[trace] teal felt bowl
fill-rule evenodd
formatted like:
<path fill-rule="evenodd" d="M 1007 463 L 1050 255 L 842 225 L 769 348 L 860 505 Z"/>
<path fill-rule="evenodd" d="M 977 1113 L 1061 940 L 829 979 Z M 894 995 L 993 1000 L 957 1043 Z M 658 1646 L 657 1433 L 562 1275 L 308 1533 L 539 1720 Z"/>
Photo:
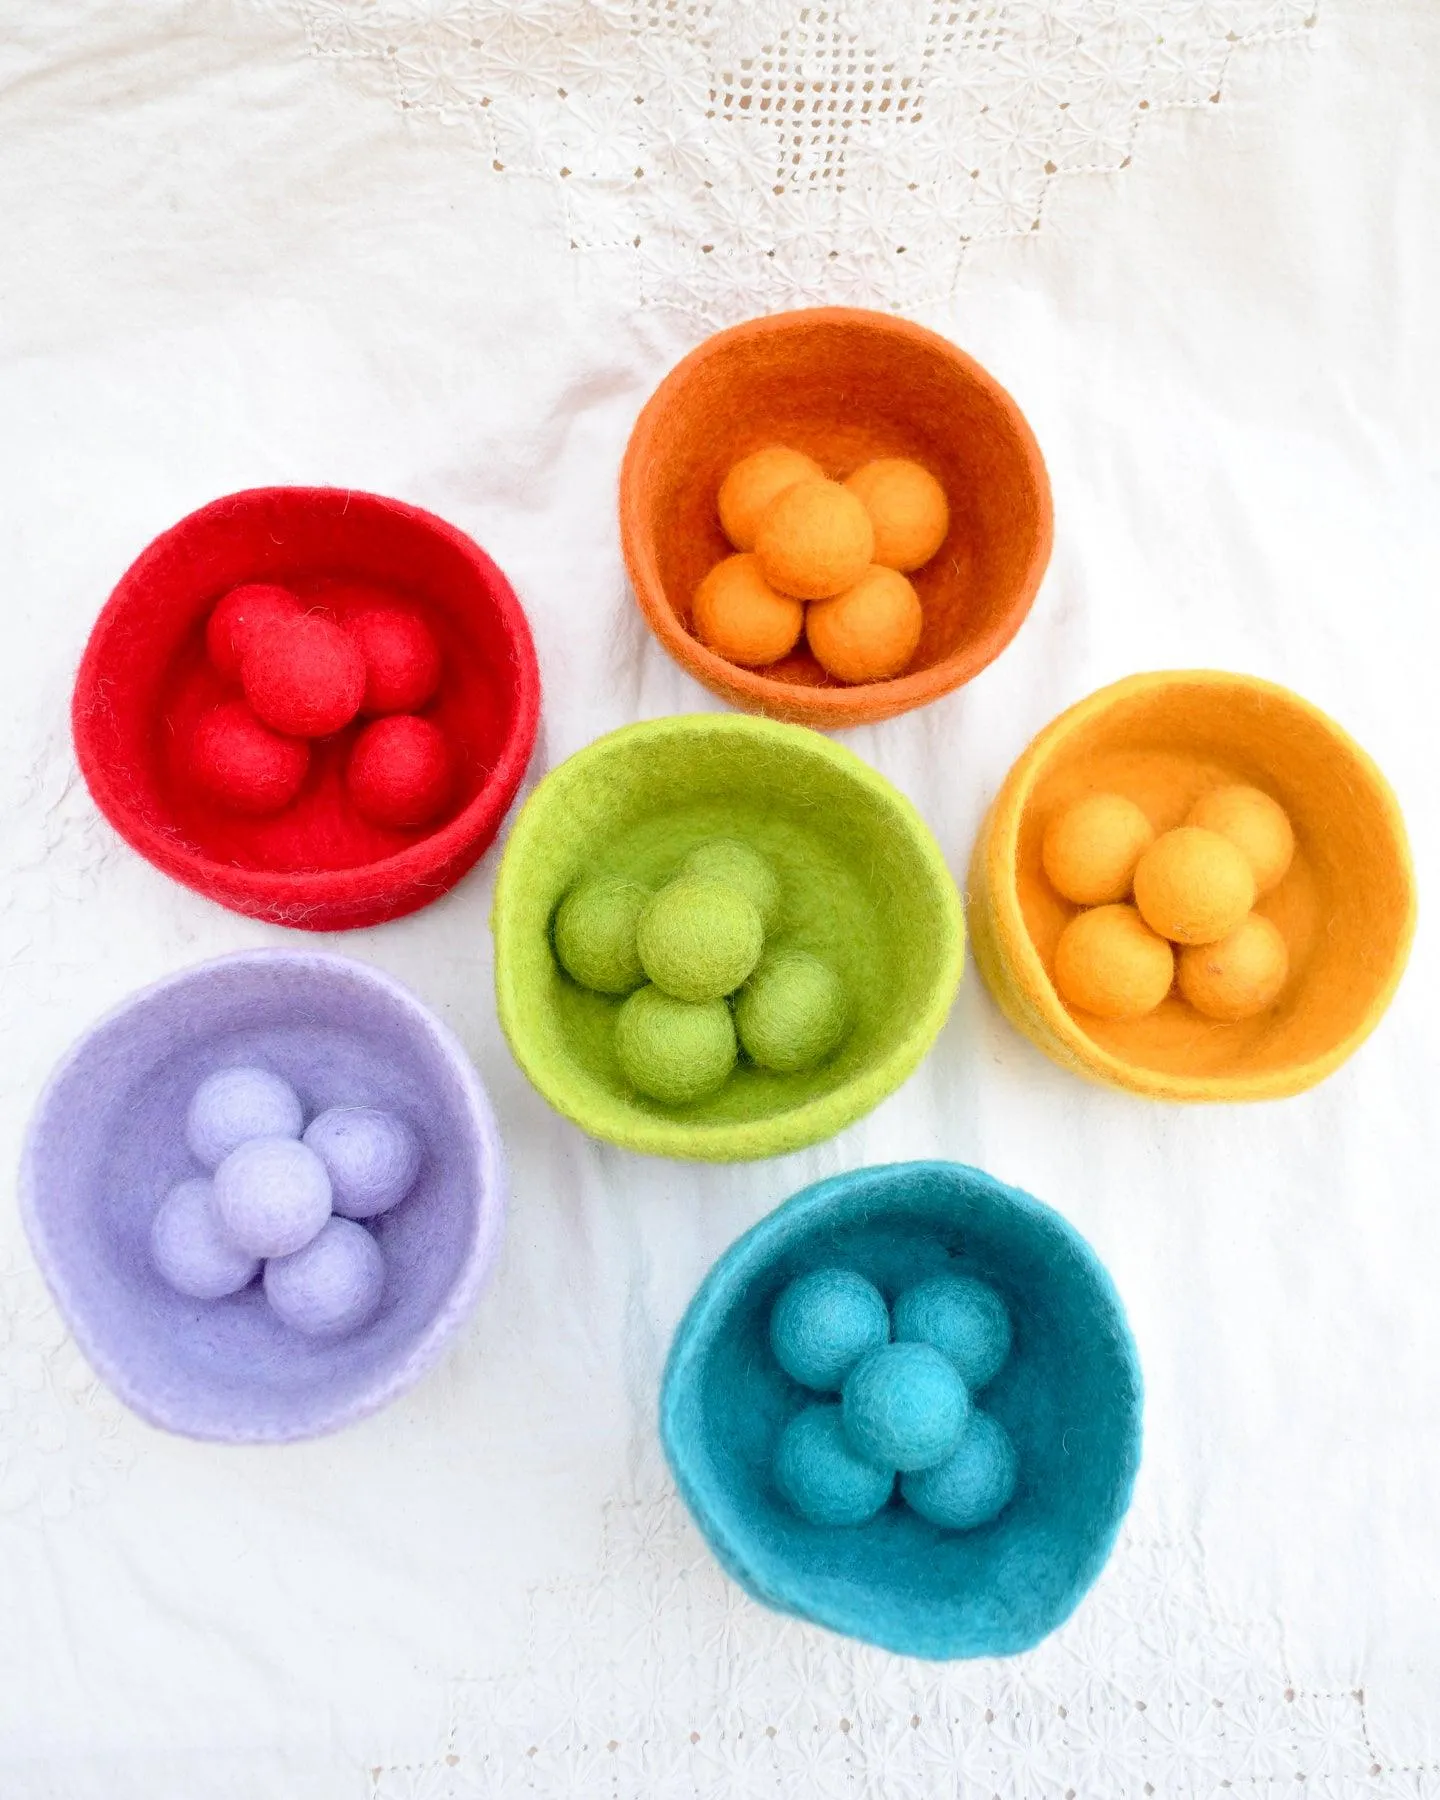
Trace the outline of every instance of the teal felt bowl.
<path fill-rule="evenodd" d="M 1016 1654 L 1033 1648 L 1069 1616 L 1101 1572 L 1127 1509 L 1141 1453 L 1141 1373 L 1121 1302 L 1105 1270 L 1085 1240 L 1054 1210 L 974 1168 L 947 1162 L 915 1162 L 859 1170 L 821 1182 L 792 1197 L 738 1240 L 713 1267 L 688 1308 L 672 1344 L 661 1395 L 661 1435 L 681 1494 L 722 1567 L 757 1601 L 894 1652 L 939 1660 Z M 1018 1453 L 1018 1488 L 994 1521 L 969 1531 L 944 1531 L 893 1498 L 868 1524 L 848 1527 L 815 1526 L 797 1517 L 777 1491 L 771 1473 L 776 1441 L 790 1417 L 819 1398 L 784 1375 L 768 1346 L 773 1302 L 792 1279 L 816 1267 L 852 1267 L 878 1286 L 888 1303 L 917 1281 L 944 1271 L 976 1276 L 998 1291 L 1009 1311 L 1015 1337 L 1009 1360 L 979 1398 L 1004 1427 Z"/>
<path fill-rule="evenodd" d="M 809 729 L 750 717 L 703 713 L 624 727 L 586 747 L 551 772 L 532 794 L 511 830 L 497 878 L 493 914 L 497 1011 L 517 1061 L 543 1097 L 592 1136 L 649 1154 L 716 1162 L 775 1156 L 822 1141 L 871 1110 L 917 1067 L 945 1021 L 964 967 L 964 921 L 958 892 L 937 843 L 910 802 L 854 753 Z M 687 853 L 714 836 L 741 839 L 767 859 L 781 881 L 781 911 L 767 947 L 806 950 L 827 962 L 843 982 L 854 1023 L 835 1054 L 803 1073 L 779 1074 L 741 1060 L 721 1089 L 703 1100 L 671 1106 L 641 1095 L 626 1081 L 615 1051 L 616 998 L 580 987 L 557 964 L 552 936 L 556 911 L 566 894 L 586 878 L 621 876 L 658 888 L 671 878 Z"/>

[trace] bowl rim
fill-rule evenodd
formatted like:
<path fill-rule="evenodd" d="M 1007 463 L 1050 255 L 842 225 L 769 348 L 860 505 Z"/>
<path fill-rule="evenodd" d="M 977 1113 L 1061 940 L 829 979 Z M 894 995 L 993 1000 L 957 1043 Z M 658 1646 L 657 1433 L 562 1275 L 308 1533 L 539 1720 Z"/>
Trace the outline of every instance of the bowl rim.
<path fill-rule="evenodd" d="M 976 1166 L 945 1159 L 923 1159 L 850 1169 L 824 1178 L 787 1197 L 732 1242 L 710 1266 L 677 1325 L 664 1368 L 658 1409 L 661 1444 L 682 1499 L 722 1569 L 767 1605 L 898 1654 L 941 1660 L 1022 1652 L 1060 1626 L 1080 1604 L 1109 1558 L 1132 1497 L 1143 1448 L 1144 1382 L 1139 1356 L 1122 1298 L 1104 1262 L 1078 1228 L 1058 1210 Z M 825 1226 L 837 1204 L 849 1208 L 856 1196 L 872 1199 L 876 1215 L 882 1214 L 892 1189 L 927 1175 L 955 1188 L 980 1189 L 988 1203 L 1060 1232 L 1084 1266 L 1106 1308 L 1106 1321 L 1133 1388 L 1127 1455 L 1114 1488 L 1116 1506 L 1112 1525 L 1093 1541 L 1070 1605 L 1036 1638 L 1008 1650 L 958 1650 L 942 1631 L 928 1637 L 877 1628 L 864 1607 L 853 1611 L 826 1595 L 802 1603 L 779 1560 L 753 1554 L 748 1534 L 717 1518 L 710 1507 L 701 1449 L 679 1420 L 684 1390 L 695 1381 L 745 1285 L 772 1263 L 776 1241 L 793 1243 Z"/>
<path fill-rule="evenodd" d="M 832 729 L 880 721 L 926 705 L 965 684 L 996 659 L 1014 638 L 1030 611 L 1049 562 L 1053 544 L 1053 501 L 1047 470 L 1035 435 L 1015 399 L 979 362 L 937 332 L 895 315 L 857 307 L 825 306 L 772 313 L 731 326 L 706 338 L 670 369 L 642 408 L 627 444 L 620 472 L 619 513 L 622 549 L 633 592 L 650 629 L 674 660 L 712 692 L 742 707 L 771 717 Z M 685 631 L 665 596 L 641 502 L 640 468 L 653 457 L 652 440 L 679 387 L 708 361 L 751 339 L 785 334 L 823 323 L 846 323 L 926 348 L 986 394 L 1006 420 L 1021 451 L 1037 503 L 1037 534 L 1026 568 L 1004 613 L 988 631 L 966 642 L 952 656 L 928 668 L 885 681 L 832 688 L 792 684 L 726 661 Z"/>
<path fill-rule="evenodd" d="M 1022 1031 L 1055 1059 L 1085 1075 L 1146 1098 L 1191 1102 L 1234 1102 L 1291 1097 L 1319 1083 L 1348 1059 L 1378 1025 L 1404 973 L 1415 931 L 1417 904 L 1413 864 L 1403 817 L 1392 789 L 1375 761 L 1333 718 L 1292 690 L 1260 677 L 1214 669 L 1142 671 L 1103 687 L 1070 706 L 1040 730 L 1012 766 L 986 816 L 974 848 L 967 885 L 976 960 L 992 995 Z M 1227 1075 L 1188 1075 L 1152 1069 L 1115 1055 L 1089 1037 L 1060 999 L 1026 927 L 1013 875 L 1021 821 L 1039 779 L 1072 736 L 1122 702 L 1179 687 L 1256 694 L 1301 716 L 1324 733 L 1352 766 L 1356 783 L 1367 792 L 1391 840 L 1407 886 L 1407 914 L 1389 966 L 1362 1020 L 1329 1050 L 1284 1068 Z"/>
<path fill-rule="evenodd" d="M 273 946 L 225 954 L 168 974 L 128 994 L 85 1027 L 51 1070 L 31 1113 L 23 1141 L 18 1184 L 19 1213 L 31 1253 L 65 1325 L 85 1359 L 115 1396 L 150 1425 L 196 1440 L 242 1444 L 298 1442 L 326 1435 L 369 1417 L 413 1386 L 434 1366 L 472 1310 L 497 1261 L 508 1207 L 508 1171 L 496 1116 L 482 1081 L 459 1038 L 403 983 L 375 966 L 335 952 Z M 272 966 L 288 962 L 300 976 L 340 976 L 370 988 L 425 1036 L 455 1075 L 480 1164 L 475 1233 L 441 1306 L 399 1362 L 366 1388 L 300 1425 L 197 1424 L 166 1400 L 149 1394 L 92 1330 L 85 1307 L 75 1305 L 64 1263 L 49 1230 L 37 1144 L 46 1114 L 68 1077 L 102 1035 L 134 1010 L 217 969 Z"/>
<path fill-rule="evenodd" d="M 397 916 L 383 903 L 398 891 L 414 892 L 413 911 L 441 894 L 483 854 L 513 799 L 531 757 L 538 727 L 541 692 L 538 661 L 527 617 L 506 575 L 474 540 L 444 519 L 410 503 L 358 489 L 298 484 L 281 484 L 240 490 L 210 501 L 163 529 L 131 562 L 95 618 L 82 655 L 71 699 L 72 736 L 81 773 L 96 805 L 117 833 L 154 867 L 233 910 L 316 929 L 353 929 Z M 103 709 L 109 641 L 135 600 L 135 592 L 179 532 L 280 497 L 308 505 L 372 508 L 443 539 L 471 565 L 494 605 L 511 654 L 508 673 L 514 700 L 511 728 L 479 791 L 462 811 L 437 830 L 392 855 L 374 861 L 326 871 L 270 871 L 219 860 L 197 851 L 134 809 L 125 780 L 96 744 L 92 717 Z"/>
<path fill-rule="evenodd" d="M 492 916 L 497 1012 L 510 1048 L 526 1077 L 549 1104 L 588 1134 L 639 1153 L 685 1160 L 721 1162 L 762 1159 L 821 1143 L 861 1117 L 897 1088 L 921 1063 L 949 1014 L 965 965 L 965 922 L 959 891 L 938 843 L 912 802 L 850 749 L 801 726 L 735 713 L 674 714 L 623 726 L 583 746 L 547 774 L 528 797 L 509 832 L 496 880 Z M 522 902 L 511 897 L 523 878 L 523 863 L 531 840 L 544 830 L 545 813 L 568 784 L 623 746 L 648 740 L 659 743 L 678 734 L 694 738 L 725 737 L 804 754 L 830 764 L 880 802 L 920 856 L 948 925 L 939 948 L 941 960 L 929 1003 L 915 1015 L 901 1039 L 875 1064 L 842 1085 L 766 1119 L 709 1125 L 664 1118 L 630 1107 L 626 1122 L 617 1128 L 599 1124 L 571 1096 L 568 1082 L 553 1080 L 549 1063 L 533 1055 L 527 1031 L 525 998 L 517 989 L 509 948 Z"/>

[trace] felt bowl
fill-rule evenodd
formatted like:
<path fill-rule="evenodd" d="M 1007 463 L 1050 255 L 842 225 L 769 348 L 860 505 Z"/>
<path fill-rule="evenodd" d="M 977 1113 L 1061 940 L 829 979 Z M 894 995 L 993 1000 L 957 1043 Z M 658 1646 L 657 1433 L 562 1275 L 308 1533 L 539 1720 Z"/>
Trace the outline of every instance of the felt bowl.
<path fill-rule="evenodd" d="M 334 955 L 269 949 L 230 956 L 178 973 L 132 996 L 82 1036 L 52 1075 L 30 1126 L 21 1164 L 20 1209 L 36 1259 L 79 1347 L 107 1386 L 150 1423 L 187 1436 L 231 1442 L 285 1442 L 333 1431 L 373 1412 L 409 1388 L 437 1359 L 471 1312 L 498 1252 L 507 1191 L 501 1145 L 490 1103 L 460 1043 L 403 985 L 368 966 Z M 328 1342 L 293 1333 L 271 1310 L 258 1282 L 223 1300 L 191 1300 L 170 1289 L 152 1265 L 147 1238 L 155 1210 L 174 1183 L 202 1172 L 184 1143 L 185 1110 L 197 1085 L 215 1069 L 249 1061 L 272 1069 L 292 1082 L 310 1115 L 338 1103 L 380 1105 L 401 1112 L 420 1136 L 424 1158 L 416 1187 L 395 1209 L 367 1222 L 385 1257 L 385 1283 L 377 1314 L 351 1335 Z"/>
<path fill-rule="evenodd" d="M 999 655 L 1022 625 L 1046 569 L 1052 544 L 1052 506 L 1047 474 L 1033 434 L 1014 400 L 978 363 L 934 332 L 885 314 L 847 307 L 786 312 L 725 330 L 702 343 L 672 370 L 645 406 L 629 441 L 620 479 L 620 522 L 623 550 L 636 597 L 651 629 L 676 661 L 711 691 L 744 709 L 828 729 L 879 721 L 930 702 L 969 681 Z M 835 477 L 879 456 L 909 457 L 929 467 L 948 492 L 952 525 L 939 553 L 911 578 L 923 603 L 924 629 L 909 668 L 893 679 L 851 687 L 833 681 L 804 646 L 768 668 L 749 670 L 727 662 L 692 635 L 690 608 L 700 580 L 731 548 L 720 529 L 715 499 L 726 472 L 742 456 L 775 441 L 804 451 Z"/>
<path fill-rule="evenodd" d="M 332 930 L 371 925 L 417 910 L 449 889 L 488 847 L 513 799 L 534 746 L 540 695 L 538 668 L 526 618 L 504 574 L 469 538 L 437 517 L 395 500 L 334 488 L 265 488 L 231 495 L 205 506 L 158 537 L 127 571 L 96 621 L 82 660 L 73 698 L 72 721 L 79 764 L 96 803 L 122 837 L 165 874 L 239 912 L 302 929 Z M 445 732 L 458 767 L 452 804 L 436 826 L 410 832 L 370 824 L 348 803 L 343 770 L 359 724 L 312 744 L 309 771 L 297 799 L 281 813 L 256 819 L 220 808 L 195 784 L 186 754 L 197 720 L 212 704 L 239 691 L 223 683 L 205 657 L 204 624 L 216 600 L 238 583 L 281 582 L 313 609 L 339 619 L 368 606 L 398 604 L 424 618 L 441 646 L 445 672 L 438 698 L 424 710 Z"/>
<path fill-rule="evenodd" d="M 768 1157 L 819 1142 L 869 1111 L 917 1067 L 948 1014 L 963 968 L 964 927 L 958 892 L 932 836 L 911 804 L 853 753 L 812 732 L 770 721 L 714 714 L 668 718 L 623 728 L 580 751 L 548 775 L 530 796 L 509 834 L 496 884 L 493 919 L 497 1002 L 501 1022 L 519 1064 L 543 1097 L 591 1135 L 650 1154 L 713 1161 Z M 689 1105 L 668 1107 L 635 1093 L 619 1070 L 613 1027 L 620 1001 L 583 989 L 560 970 L 552 946 L 552 921 L 561 899 L 582 876 L 623 875 L 656 886 L 666 881 L 689 850 L 711 836 L 741 837 L 771 861 L 784 886 L 782 921 L 772 941 L 812 952 L 829 962 L 844 983 L 855 1016 L 851 1034 L 832 1057 L 809 1071 L 782 1076 L 741 1062 L 718 1093 Z"/>
<path fill-rule="evenodd" d="M 1084 1075 L 1144 1096 L 1172 1101 L 1241 1101 L 1284 1097 L 1308 1089 L 1340 1067 L 1380 1021 L 1404 970 L 1415 925 L 1415 886 L 1405 827 L 1392 791 L 1372 760 L 1334 721 L 1291 691 L 1256 678 L 1213 671 L 1142 673 L 1103 689 L 1066 711 L 1036 737 L 1008 774 L 976 842 L 969 873 L 969 914 L 977 963 L 1005 1016 L 1055 1060 Z M 1076 908 L 1055 894 L 1041 868 L 1041 844 L 1048 819 L 1086 791 L 1119 791 L 1141 806 L 1158 832 L 1180 824 L 1202 791 L 1229 782 L 1258 786 L 1285 807 L 1296 833 L 1296 851 L 1289 873 L 1256 907 L 1284 936 L 1291 960 L 1288 980 L 1271 1010 L 1245 1022 L 1225 1023 L 1203 1018 L 1173 993 L 1153 1013 L 1131 1022 L 1105 1021 L 1068 1009 L 1052 983 L 1055 945 Z"/>
<path fill-rule="evenodd" d="M 977 1169 L 946 1162 L 914 1162 L 857 1170 L 820 1182 L 786 1201 L 725 1251 L 697 1291 L 674 1338 L 663 1380 L 660 1411 L 661 1438 L 682 1497 L 722 1566 L 755 1600 L 897 1653 L 939 1659 L 1018 1654 L 1033 1647 L 1068 1617 L 1100 1573 L 1128 1506 L 1141 1449 L 1142 1379 L 1123 1308 L 1106 1271 L 1084 1239 L 1055 1211 Z M 813 1269 L 839 1265 L 874 1282 L 889 1304 L 911 1284 L 944 1271 L 975 1276 L 1004 1299 L 1015 1334 L 1010 1356 L 979 1401 L 1005 1427 L 1018 1456 L 1016 1495 L 991 1523 L 962 1533 L 933 1526 L 895 1496 L 864 1526 L 812 1526 L 793 1512 L 775 1488 L 771 1461 L 788 1419 L 818 1398 L 783 1374 L 768 1344 L 774 1301 L 791 1280 Z"/>

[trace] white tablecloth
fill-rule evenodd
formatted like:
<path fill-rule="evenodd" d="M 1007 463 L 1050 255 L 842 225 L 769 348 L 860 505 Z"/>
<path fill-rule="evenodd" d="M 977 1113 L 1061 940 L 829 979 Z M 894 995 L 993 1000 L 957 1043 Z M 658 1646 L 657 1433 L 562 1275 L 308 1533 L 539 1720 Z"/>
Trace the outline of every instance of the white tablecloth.
<path fill-rule="evenodd" d="M 637 1159 L 585 1140 L 528 1089 L 495 1024 L 487 925 L 495 854 L 445 900 L 406 922 L 332 941 L 407 980 L 461 1032 L 495 1100 L 514 1167 L 515 1203 L 501 1272 L 444 1367 L 383 1416 L 326 1442 L 230 1452 L 153 1433 L 99 1389 L 64 1334 L 7 1205 L 0 1214 L 0 1786 L 4 1800 L 444 1800 L 508 1794 L 611 1796 L 1419 1796 L 1440 1794 L 1440 1465 L 1435 942 L 1424 928 L 1401 995 L 1375 1039 L 1320 1092 L 1273 1107 L 1179 1111 L 1081 1085 L 1003 1024 L 972 971 L 933 1056 L 874 1116 L 814 1151 L 758 1167 L 698 1168 Z M 1011 387 L 1033 422 L 1055 482 L 1056 557 L 1031 619 L 1006 655 L 961 695 L 848 740 L 917 801 L 960 875 L 984 804 L 1033 730 L 1096 685 L 1141 667 L 1218 665 L 1276 677 L 1332 711 L 1378 757 L 1408 810 L 1424 889 L 1437 881 L 1435 737 L 1440 11 L 1428 0 L 1019 0 L 949 6 L 938 0 L 154 0 L 10 0 L 0 32 L 0 1152 L 8 1169 L 47 1068 L 96 1013 L 163 972 L 238 946 L 293 940 L 168 884 L 100 822 L 74 770 L 67 693 L 89 625 L 113 582 L 151 535 L 218 493 L 274 481 L 345 483 L 415 500 L 470 531 L 509 571 L 534 623 L 547 694 L 532 778 L 623 721 L 713 705 L 650 640 L 625 589 L 613 515 L 617 464 L 631 421 L 662 372 L 706 331 L 752 312 L 828 299 L 897 307 L 954 337 Z M 1005 1664 L 911 1665 L 770 1617 L 721 1580 L 672 1496 L 655 1448 L 655 1392 L 669 1332 L 712 1257 L 774 1203 L 818 1175 L 872 1161 L 938 1155 L 976 1162 L 1062 1208 L 1098 1248 L 1127 1300 L 1149 1383 L 1146 1460 L 1123 1544 L 1078 1617 L 1035 1655 Z"/>

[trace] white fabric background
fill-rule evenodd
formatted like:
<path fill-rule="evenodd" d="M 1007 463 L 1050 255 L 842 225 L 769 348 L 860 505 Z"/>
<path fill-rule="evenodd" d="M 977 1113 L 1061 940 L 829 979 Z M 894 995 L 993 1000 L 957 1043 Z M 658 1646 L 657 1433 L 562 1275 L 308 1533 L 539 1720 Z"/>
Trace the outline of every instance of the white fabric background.
<path fill-rule="evenodd" d="M 1440 1488 L 1435 941 L 1427 926 L 1383 1030 L 1317 1094 L 1256 1110 L 1169 1110 L 1080 1085 L 1005 1027 L 972 972 L 934 1054 L 901 1093 L 830 1145 L 772 1164 L 709 1170 L 637 1159 L 591 1143 L 551 1114 L 517 1074 L 493 1017 L 487 918 L 494 854 L 448 898 L 410 921 L 333 941 L 406 979 L 462 1033 L 495 1100 L 514 1165 L 515 1203 L 501 1272 L 446 1365 L 388 1414 L 325 1443 L 228 1452 L 154 1434 L 97 1389 L 50 1307 L 8 1204 L 0 1212 L 0 1785 L 4 1800 L 399 1800 L 519 1794 L 1028 1796 L 1440 1795 Z M 957 697 L 848 740 L 919 803 L 959 875 L 985 801 L 1031 733 L 1073 698 L 1138 667 L 1220 665 L 1281 679 L 1336 714 L 1380 760 L 1408 810 L 1424 893 L 1437 881 L 1434 728 L 1440 13 L 1428 2 L 1152 0 L 876 7 L 867 29 L 929 101 L 928 124 L 849 133 L 847 182 L 823 173 L 828 126 L 783 165 L 772 137 L 707 116 L 708 83 L 773 39 L 807 76 L 839 12 L 725 0 L 143 0 L 0 4 L 0 1159 L 8 1169 L 47 1068 L 96 1013 L 168 969 L 287 933 L 234 917 L 164 881 L 100 823 L 73 769 L 65 705 L 84 635 L 113 582 L 152 534 L 218 493 L 269 481 L 349 483 L 417 501 L 469 530 L 509 571 L 534 623 L 547 693 L 533 776 L 625 720 L 711 706 L 643 631 L 623 583 L 613 508 L 625 434 L 659 375 L 706 330 L 751 311 L 828 297 L 902 307 L 979 355 L 1027 408 L 1055 482 L 1057 552 L 1029 624 L 1000 662 Z M 1127 1299 L 1148 1379 L 1147 1452 L 1130 1528 L 1093 1600 L 1036 1656 L 1005 1665 L 911 1666 L 769 1618 L 716 1575 L 656 1466 L 653 1405 L 667 1337 L 709 1260 L 776 1201 L 823 1172 L 928 1154 L 972 1160 L 1060 1206 L 1095 1243 Z"/>

